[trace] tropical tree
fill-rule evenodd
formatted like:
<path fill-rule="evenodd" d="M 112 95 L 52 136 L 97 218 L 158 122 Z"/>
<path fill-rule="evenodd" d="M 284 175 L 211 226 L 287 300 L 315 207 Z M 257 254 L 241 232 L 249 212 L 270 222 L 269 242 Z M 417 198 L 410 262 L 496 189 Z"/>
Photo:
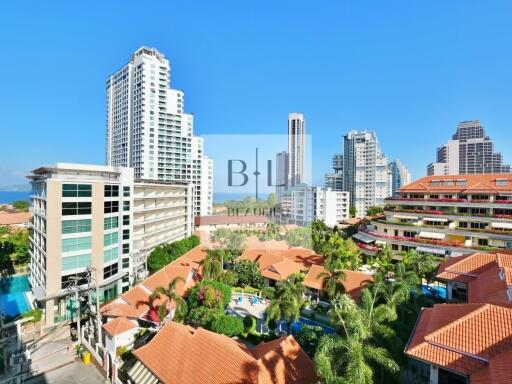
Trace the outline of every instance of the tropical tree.
<path fill-rule="evenodd" d="M 177 276 L 170 281 L 167 287 L 156 287 L 151 296 L 155 299 L 157 297 L 163 296 L 167 298 L 164 304 L 167 309 L 167 318 L 170 314 L 170 311 L 168 307 L 172 301 L 175 303 L 176 307 L 173 320 L 178 322 L 183 321 L 186 316 L 187 312 L 187 306 L 186 302 L 176 291 L 177 284 L 180 283 L 184 284 L 185 280 L 181 277 Z"/>
<path fill-rule="evenodd" d="M 345 287 L 343 282 L 346 278 L 346 274 L 344 270 L 340 269 L 327 269 L 327 270 L 321 273 L 316 277 L 322 279 L 322 289 L 328 296 L 332 300 L 338 296 L 345 293 Z"/>
<path fill-rule="evenodd" d="M 432 276 L 436 268 L 436 262 L 435 257 L 431 254 L 427 254 L 421 255 L 414 249 L 409 249 L 404 255 L 403 262 L 407 269 L 413 271 L 418 277 L 422 278 L 426 278 Z"/>
<path fill-rule="evenodd" d="M 383 249 L 378 252 L 375 258 L 374 265 L 379 273 L 387 277 L 388 277 L 393 270 L 394 269 L 394 265 L 392 261 L 392 255 L 393 257 L 391 246 L 388 244 L 386 244 Z"/>
<path fill-rule="evenodd" d="M 204 278 L 208 280 L 219 280 L 223 273 L 223 260 L 224 252 L 221 248 L 216 250 L 207 250 L 207 255 L 204 260 L 203 265 L 203 270 Z"/>
<path fill-rule="evenodd" d="M 291 324 L 299 319 L 301 309 L 304 304 L 304 295 L 306 291 L 306 288 L 303 283 L 304 279 L 304 276 L 297 274 L 292 274 L 288 279 L 278 282 L 275 291 L 274 296 L 266 310 L 265 319 L 267 326 L 272 322 L 279 322 L 279 331 L 281 331 L 281 321 L 286 321 L 288 325 L 288 334 L 291 330 Z"/>
<path fill-rule="evenodd" d="M 380 367 L 392 373 L 398 372 L 399 368 L 389 355 L 386 349 L 376 346 L 373 341 L 374 332 L 382 332 L 377 323 L 379 319 L 386 322 L 390 315 L 386 311 L 383 304 L 376 305 L 376 297 L 379 293 L 380 285 L 372 292 L 368 289 L 364 289 L 361 294 L 362 304 L 360 308 L 346 293 L 335 300 L 329 314 L 331 320 L 340 328 L 340 335 L 325 335 L 320 341 L 315 358 L 315 364 L 319 375 L 325 383 L 342 383 L 369 384 L 374 382 L 374 367 Z"/>

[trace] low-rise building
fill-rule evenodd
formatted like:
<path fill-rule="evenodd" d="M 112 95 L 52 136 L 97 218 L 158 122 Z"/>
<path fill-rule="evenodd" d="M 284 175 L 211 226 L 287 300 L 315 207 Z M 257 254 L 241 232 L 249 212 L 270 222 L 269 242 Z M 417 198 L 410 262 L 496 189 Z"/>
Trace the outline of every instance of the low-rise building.
<path fill-rule="evenodd" d="M 244 214 L 240 215 L 222 215 L 200 216 L 195 217 L 195 229 L 210 234 L 216 230 L 222 228 L 233 230 L 244 230 L 265 229 L 267 223 L 270 221 L 268 217 L 263 215 L 246 215 Z"/>
<path fill-rule="evenodd" d="M 329 188 L 313 187 L 304 184 L 300 184 L 286 189 L 281 199 L 281 216 L 283 221 L 294 224 L 303 225 L 308 225 L 315 220 L 320 220 L 324 221 L 326 225 L 331 227 L 336 225 L 349 217 L 349 209 L 350 205 L 349 198 L 349 192 L 343 191 L 334 191 Z"/>
<path fill-rule="evenodd" d="M 20 228 L 28 228 L 32 217 L 32 214 L 29 212 L 8 212 L 0 211 L 0 226 L 6 226 L 17 229 Z"/>
<path fill-rule="evenodd" d="M 33 216 L 29 252 L 31 257 L 29 278 L 35 298 L 45 312 L 44 321 L 46 325 L 76 317 L 76 305 L 69 300 L 73 292 L 99 287 L 100 294 L 99 302 L 108 301 L 129 289 L 131 281 L 144 275 L 146 254 L 155 246 L 189 236 L 192 232 L 191 186 L 150 182 L 134 180 L 132 168 L 76 164 L 58 163 L 52 166 L 38 168 L 28 177 L 32 183 L 31 209 Z"/>
<path fill-rule="evenodd" d="M 399 189 L 396 197 L 387 199 L 383 217 L 372 220 L 370 225 L 360 231 L 359 241 L 368 244 L 374 243 L 378 245 L 389 243 L 394 251 L 406 251 L 412 248 L 421 253 L 428 253 L 444 256 L 459 256 L 480 251 L 489 251 L 512 248 L 512 174 L 475 174 L 473 175 L 438 176 L 425 177 Z"/>

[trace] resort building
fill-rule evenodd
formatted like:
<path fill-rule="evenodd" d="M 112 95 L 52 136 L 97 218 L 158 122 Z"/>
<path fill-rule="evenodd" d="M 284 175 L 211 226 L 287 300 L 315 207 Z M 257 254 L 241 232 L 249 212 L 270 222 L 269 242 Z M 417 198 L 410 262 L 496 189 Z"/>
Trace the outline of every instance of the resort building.
<path fill-rule="evenodd" d="M 204 383 L 311 384 L 318 382 L 313 363 L 292 336 L 284 337 L 249 348 L 233 339 L 201 328 L 195 329 L 189 326 L 168 321 L 149 343 L 133 351 L 137 361 L 127 373 L 133 384 L 154 384 L 158 383 L 169 384 L 177 383 L 200 384 Z"/>
<path fill-rule="evenodd" d="M 212 160 L 204 154 L 204 139 L 193 135 L 193 114 L 185 113 L 184 92 L 170 88 L 170 64 L 163 54 L 153 48 L 141 47 L 133 54 L 129 63 L 107 78 L 106 86 L 107 107 L 106 120 L 106 164 L 113 166 L 133 167 L 135 179 L 158 180 L 182 183 L 191 183 L 194 187 L 194 215 L 210 215 L 212 211 Z"/>
<path fill-rule="evenodd" d="M 349 199 L 350 193 L 343 191 L 334 191 L 327 188 L 315 187 L 311 187 L 305 184 L 301 184 L 289 188 L 285 191 L 281 199 L 281 220 L 287 223 L 302 225 L 308 225 L 315 220 L 322 220 L 326 225 L 331 227 L 336 225 L 349 217 L 349 208 L 350 204 Z"/>
<path fill-rule="evenodd" d="M 447 143 L 437 149 L 437 155 L 436 162 L 432 163 L 427 166 L 427 173 L 429 176 L 438 175 L 473 174 L 492 173 L 510 173 L 510 165 L 504 165 L 501 153 L 494 152 L 494 143 L 486 134 L 484 128 L 478 120 L 460 122 L 455 133 Z"/>
<path fill-rule="evenodd" d="M 264 230 L 270 221 L 267 216 L 259 215 L 243 215 L 239 216 L 235 215 L 215 215 L 211 216 L 195 216 L 195 229 L 206 233 L 211 234 L 216 230 L 222 228 L 233 230 Z"/>
<path fill-rule="evenodd" d="M 409 359 L 411 368 L 407 373 L 408 382 L 422 381 L 437 384 L 498 384 L 512 382 L 512 310 L 510 306 L 512 297 L 512 254 L 498 254 L 476 253 L 476 254 L 454 258 L 440 264 L 436 279 L 447 285 L 447 304 L 438 304 L 431 308 L 422 309 L 410 338 L 404 350 Z"/>
<path fill-rule="evenodd" d="M 356 217 L 362 217 L 366 216 L 368 208 L 374 206 L 383 206 L 387 197 L 391 196 L 392 185 L 390 163 L 388 159 L 382 152 L 376 136 L 375 132 L 359 131 L 350 131 L 344 136 L 343 171 L 343 188 L 350 193 L 350 203 L 356 207 Z"/>
<path fill-rule="evenodd" d="M 412 248 L 421 253 L 429 253 L 441 256 L 459 256 L 479 251 L 489 251 L 512 248 L 512 174 L 485 174 L 471 175 L 440 176 L 427 176 L 399 189 L 397 196 L 386 200 L 384 211 L 384 217 L 371 220 L 370 224 L 364 227 L 353 237 L 366 248 L 389 243 L 395 252 L 407 251 Z"/>
<path fill-rule="evenodd" d="M 132 168 L 58 163 L 52 166 L 38 168 L 29 176 L 32 186 L 31 207 L 33 218 L 30 226 L 31 230 L 29 253 L 31 257 L 29 278 L 35 298 L 45 311 L 44 321 L 47 326 L 60 321 L 73 318 L 75 311 L 69 303 L 71 295 L 78 291 L 87 290 L 98 287 L 100 293 L 99 302 L 107 301 L 117 297 L 119 293 L 127 291 L 132 280 L 145 276 L 145 259 L 149 251 L 157 245 L 186 237 L 192 233 L 192 189 L 190 185 L 167 184 L 150 181 L 134 181 Z"/>

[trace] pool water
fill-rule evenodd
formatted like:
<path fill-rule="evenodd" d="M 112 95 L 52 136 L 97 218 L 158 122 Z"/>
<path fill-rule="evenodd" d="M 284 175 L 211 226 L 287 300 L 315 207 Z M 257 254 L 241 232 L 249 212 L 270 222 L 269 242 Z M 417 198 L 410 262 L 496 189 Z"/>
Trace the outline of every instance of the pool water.
<path fill-rule="evenodd" d="M 19 315 L 29 311 L 32 309 L 26 294 L 26 292 L 30 291 L 30 285 L 28 280 L 28 276 L 24 275 L 25 276 L 17 276 L 4 278 L 0 279 L 0 313 L 6 316 L 12 317 L 16 317 Z"/>
<path fill-rule="evenodd" d="M 434 296 L 437 298 L 446 299 L 446 288 L 442 286 L 437 286 L 433 285 L 433 286 L 422 285 L 422 292 L 424 295 L 428 295 L 434 297 Z"/>
<path fill-rule="evenodd" d="M 334 334 L 335 330 L 334 329 L 323 324 L 309 319 L 304 317 L 301 317 L 297 322 L 293 322 L 291 326 L 291 331 L 292 335 L 296 335 L 299 331 L 303 325 L 318 326 L 319 326 L 323 329 L 326 334 Z M 284 322 L 282 325 L 282 329 L 286 329 L 286 325 Z"/>

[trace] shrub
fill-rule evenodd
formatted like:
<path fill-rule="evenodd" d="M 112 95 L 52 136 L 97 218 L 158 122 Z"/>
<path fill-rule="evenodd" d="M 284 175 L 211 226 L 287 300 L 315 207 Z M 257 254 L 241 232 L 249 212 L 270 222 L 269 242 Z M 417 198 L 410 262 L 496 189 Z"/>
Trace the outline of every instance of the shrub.
<path fill-rule="evenodd" d="M 251 315 L 246 315 L 243 319 L 244 330 L 244 334 L 252 333 L 256 329 L 257 321 L 255 317 Z"/>
<path fill-rule="evenodd" d="M 235 264 L 233 269 L 236 274 L 238 278 L 238 284 L 241 286 L 250 286 L 260 288 L 263 286 L 263 278 L 259 269 L 259 265 L 257 263 L 247 260 L 243 260 Z"/>
<path fill-rule="evenodd" d="M 213 319 L 210 330 L 217 333 L 223 334 L 230 337 L 240 335 L 244 332 L 244 325 L 241 319 L 229 315 L 223 314 L 219 314 Z"/>
<path fill-rule="evenodd" d="M 312 326 L 303 324 L 295 337 L 297 341 L 308 355 L 311 357 L 313 357 L 316 351 L 320 339 L 324 334 L 324 330 L 319 326 Z"/>
<path fill-rule="evenodd" d="M 232 287 L 237 284 L 238 280 L 238 276 L 237 275 L 234 271 L 228 270 L 227 270 L 220 276 L 219 281 L 231 287 Z"/>
<path fill-rule="evenodd" d="M 155 248 L 150 254 L 148 258 L 148 268 L 151 273 L 155 272 L 161 269 L 166 265 L 180 257 L 190 250 L 194 248 L 200 244 L 200 238 L 192 234 L 190 237 L 167 244 L 163 244 Z"/>
<path fill-rule="evenodd" d="M 210 308 L 214 308 L 221 309 L 226 307 L 229 303 L 231 299 L 231 287 L 223 283 L 210 280 L 203 280 L 201 283 L 191 288 L 187 296 L 187 300 L 189 308 L 192 309 L 202 306 L 206 306 Z"/>
<path fill-rule="evenodd" d="M 196 327 L 202 327 L 208 329 L 210 329 L 213 321 L 218 315 L 222 314 L 219 309 L 203 307 L 199 307 L 194 309 L 193 309 L 188 313 L 187 320 L 188 323 Z"/>
<path fill-rule="evenodd" d="M 33 320 L 31 320 L 32 323 L 36 323 L 40 321 L 42 317 L 42 310 L 38 308 L 36 308 L 32 310 L 21 315 L 22 319 L 23 318 L 33 317 Z"/>

